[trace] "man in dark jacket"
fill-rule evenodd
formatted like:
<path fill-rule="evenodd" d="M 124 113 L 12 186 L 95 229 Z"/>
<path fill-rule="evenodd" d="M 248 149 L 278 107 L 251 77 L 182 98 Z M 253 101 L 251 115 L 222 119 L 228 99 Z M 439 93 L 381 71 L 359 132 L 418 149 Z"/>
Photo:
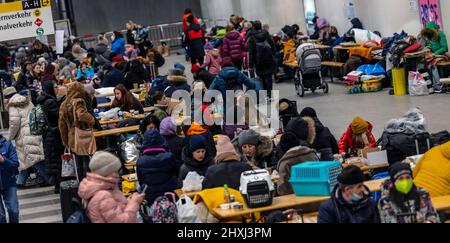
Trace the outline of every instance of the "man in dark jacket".
<path fill-rule="evenodd" d="M 103 68 L 103 73 L 102 88 L 112 87 L 116 87 L 118 84 L 122 84 L 125 85 L 125 81 L 123 76 L 121 72 L 115 68 L 110 64 L 106 64 Z"/>
<path fill-rule="evenodd" d="M 271 99 L 271 93 L 273 86 L 273 76 L 276 72 L 275 54 L 276 52 L 275 44 L 272 38 L 268 32 L 262 30 L 262 26 L 260 21 L 254 21 L 253 24 L 253 28 L 252 37 L 249 38 L 248 46 L 247 48 L 249 52 L 249 58 L 250 70 L 255 69 L 258 76 L 261 80 L 265 90 L 268 92 L 269 99 Z"/>
<path fill-rule="evenodd" d="M 370 191 L 364 184 L 365 178 L 364 174 L 358 166 L 349 166 L 343 170 L 343 171 L 338 177 L 338 184 L 333 191 L 331 195 L 331 200 L 328 201 L 322 204 L 319 210 L 318 223 L 379 223 L 380 219 L 376 203 L 370 196 Z"/>
<path fill-rule="evenodd" d="M 183 70 L 176 68 L 169 70 L 169 75 L 167 76 L 167 80 L 170 84 L 170 86 L 166 88 L 164 92 L 166 97 L 172 97 L 175 92 L 179 90 L 183 90 L 188 92 L 190 93 L 191 92 L 191 88 L 189 84 L 187 82 L 187 78 L 184 74 Z"/>
<path fill-rule="evenodd" d="M 145 69 L 143 64 L 137 60 L 133 60 L 127 64 L 127 71 L 124 78 L 126 83 L 125 87 L 129 90 L 133 89 L 133 85 L 136 84 L 140 84 L 138 85 L 145 83 L 147 79 L 147 70 Z"/>
<path fill-rule="evenodd" d="M 191 61 L 192 65 L 198 63 L 203 66 L 205 53 L 203 46 L 204 48 L 205 42 L 205 34 L 202 30 L 201 26 L 196 23 L 195 22 L 194 17 L 195 16 L 191 15 L 187 18 L 188 27 L 185 33 L 185 42 L 188 48 Z"/>
<path fill-rule="evenodd" d="M 19 206 L 17 194 L 16 176 L 19 172 L 18 170 L 19 166 L 19 162 L 17 156 L 16 151 L 12 143 L 5 138 L 0 133 L 0 194 L 0 223 L 6 223 L 6 210 L 8 211 L 9 221 L 11 223 L 19 223 Z M 6 209 L 2 206 L 5 205 Z"/>
<path fill-rule="evenodd" d="M 44 112 L 46 118 L 47 124 L 47 128 L 42 135 L 43 139 L 44 152 L 46 164 L 46 168 L 47 172 L 52 178 L 55 185 L 55 193 L 59 193 L 59 188 L 61 173 L 61 156 L 64 151 L 64 147 L 61 140 L 61 137 L 58 125 L 60 103 L 58 101 L 54 89 L 54 85 L 52 81 L 48 81 L 42 84 L 42 94 L 38 97 L 37 102 L 42 108 Z"/>
<path fill-rule="evenodd" d="M 175 158 L 174 154 L 168 151 L 166 142 L 156 129 L 150 129 L 145 133 L 142 147 L 143 155 L 137 162 L 137 174 L 140 185 L 148 184 L 148 188 L 146 192 L 146 199 L 150 206 L 152 205 L 155 199 L 167 192 L 172 192 L 178 188 L 178 176 L 181 163 Z"/>

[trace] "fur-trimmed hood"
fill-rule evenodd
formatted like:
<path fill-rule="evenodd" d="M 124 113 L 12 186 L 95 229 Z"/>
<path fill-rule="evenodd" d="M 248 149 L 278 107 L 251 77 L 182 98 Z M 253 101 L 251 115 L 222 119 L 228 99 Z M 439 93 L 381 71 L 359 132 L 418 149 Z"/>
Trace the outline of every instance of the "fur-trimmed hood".
<path fill-rule="evenodd" d="M 8 103 L 8 107 L 12 107 L 23 108 L 29 105 L 30 101 L 30 97 L 29 96 L 25 96 L 18 94 L 17 94 L 10 98 L 10 99 Z"/>
<path fill-rule="evenodd" d="M 290 132 L 296 135 L 300 140 L 304 140 L 305 136 L 306 138 L 306 142 L 310 144 L 313 144 L 316 138 L 316 125 L 314 119 L 309 117 L 299 117 L 292 120 L 290 121 L 286 128 L 286 132 Z"/>
<path fill-rule="evenodd" d="M 187 81 L 187 77 L 183 76 L 168 75 L 167 80 L 173 83 L 186 83 Z"/>
<path fill-rule="evenodd" d="M 272 139 L 270 137 L 264 136 L 259 136 L 258 139 L 256 147 L 256 152 L 255 157 L 256 161 L 259 161 L 265 158 L 271 154 L 274 148 Z M 239 144 L 239 136 L 238 136 L 233 139 L 232 143 L 237 151 L 243 156 L 243 153 L 242 148 Z"/>

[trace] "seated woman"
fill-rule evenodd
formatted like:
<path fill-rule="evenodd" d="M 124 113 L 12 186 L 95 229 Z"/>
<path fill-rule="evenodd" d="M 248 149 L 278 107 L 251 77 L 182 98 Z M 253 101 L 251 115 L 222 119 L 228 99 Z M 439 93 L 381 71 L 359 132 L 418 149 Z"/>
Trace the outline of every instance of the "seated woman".
<path fill-rule="evenodd" d="M 168 143 L 169 151 L 173 153 L 178 160 L 182 161 L 182 153 L 184 142 L 184 138 L 178 136 L 177 133 L 177 127 L 173 120 L 172 121 L 172 117 L 165 117 L 161 122 L 160 127 L 159 125 L 160 133 L 167 142 Z"/>
<path fill-rule="evenodd" d="M 352 155 L 356 155 L 359 149 L 372 148 L 376 147 L 376 141 L 372 133 L 373 128 L 372 124 L 357 116 L 352 122 L 345 133 L 342 136 L 338 143 L 339 149 L 339 154 Z"/>
<path fill-rule="evenodd" d="M 247 164 L 241 161 L 239 155 L 236 151 L 230 140 L 227 136 L 221 136 L 218 141 L 216 146 L 217 150 L 217 154 L 215 158 L 215 164 L 208 168 L 206 172 L 204 181 L 203 182 L 203 189 L 222 187 L 226 184 L 232 189 L 239 190 L 240 184 L 240 179 L 243 172 L 251 170 L 251 167 Z"/>
<path fill-rule="evenodd" d="M 213 163 L 213 157 L 209 154 L 208 149 L 205 138 L 200 135 L 195 135 L 191 137 L 188 145 L 184 147 L 182 154 L 182 160 L 183 164 L 180 169 L 179 178 L 179 184 L 181 188 L 183 185 L 183 181 L 186 177 L 189 172 L 195 172 L 201 176 L 205 175 L 207 170 Z"/>
<path fill-rule="evenodd" d="M 148 188 L 146 192 L 146 199 L 149 205 L 152 205 L 155 199 L 160 196 L 163 196 L 165 192 L 172 192 L 178 188 L 178 176 L 181 162 L 176 159 L 173 153 L 169 152 L 168 151 L 166 142 L 156 129 L 150 129 L 145 133 L 142 148 L 143 154 L 137 162 L 137 174 L 140 185 L 147 184 Z"/>
<path fill-rule="evenodd" d="M 83 204 L 87 215 L 92 223 L 137 223 L 137 213 L 145 197 L 145 192 L 141 194 L 134 194 L 127 199 L 118 188 L 119 176 L 118 172 L 121 167 L 121 163 L 119 159 L 111 153 L 100 151 L 95 153 L 90 162 L 89 167 L 92 173 L 87 173 L 87 177 L 80 183 L 78 194 L 83 200 Z"/>
<path fill-rule="evenodd" d="M 440 146 L 435 147 L 427 152 L 421 159 L 417 164 L 414 170 L 414 181 L 416 185 L 425 189 L 430 193 L 431 197 L 438 197 L 448 195 L 450 195 L 450 141 Z"/>
<path fill-rule="evenodd" d="M 429 193 L 425 190 L 416 186 L 413 181 L 413 173 L 409 164 L 403 163 L 397 163 L 392 165 L 389 170 L 390 178 L 383 183 L 382 190 L 382 197 L 378 204 L 381 221 L 383 223 L 439 223 L 440 221 L 438 214 L 433 206 Z"/>
<path fill-rule="evenodd" d="M 127 90 L 125 86 L 121 84 L 118 84 L 114 90 L 115 96 L 115 98 L 112 104 L 111 108 L 114 108 L 118 107 L 123 111 L 129 112 L 132 110 L 139 111 L 139 114 L 144 114 L 143 106 L 140 102 L 131 92 Z"/>
<path fill-rule="evenodd" d="M 87 64 L 83 63 L 82 62 L 79 66 L 79 67 L 77 70 L 76 76 L 76 80 L 80 80 L 82 79 L 87 80 L 91 80 L 95 75 L 94 69 L 92 67 L 88 67 Z"/>
<path fill-rule="evenodd" d="M 238 137 L 233 140 L 234 145 L 236 149 L 241 155 L 241 160 L 245 162 L 251 166 L 255 170 L 268 168 L 275 167 L 277 161 L 275 161 L 273 151 L 273 143 L 271 138 L 262 136 L 258 133 L 253 130 L 246 130 L 241 133 Z"/>

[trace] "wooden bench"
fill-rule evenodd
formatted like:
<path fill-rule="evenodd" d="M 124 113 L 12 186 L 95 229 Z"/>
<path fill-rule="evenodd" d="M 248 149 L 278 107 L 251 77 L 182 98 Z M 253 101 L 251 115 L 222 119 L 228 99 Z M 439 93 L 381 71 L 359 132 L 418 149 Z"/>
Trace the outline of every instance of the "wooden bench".
<path fill-rule="evenodd" d="M 330 76 L 332 84 L 334 81 L 334 75 L 333 68 L 339 68 L 343 73 L 343 68 L 345 64 L 346 63 L 340 62 L 328 61 L 325 61 L 321 62 L 321 65 L 327 67 L 330 72 Z"/>
<path fill-rule="evenodd" d="M 112 129 L 101 131 L 94 132 L 94 137 L 96 138 L 103 137 L 107 137 L 113 135 L 117 135 L 127 133 L 135 132 L 139 131 L 139 126 L 131 126 L 129 127 L 128 127 Z"/>

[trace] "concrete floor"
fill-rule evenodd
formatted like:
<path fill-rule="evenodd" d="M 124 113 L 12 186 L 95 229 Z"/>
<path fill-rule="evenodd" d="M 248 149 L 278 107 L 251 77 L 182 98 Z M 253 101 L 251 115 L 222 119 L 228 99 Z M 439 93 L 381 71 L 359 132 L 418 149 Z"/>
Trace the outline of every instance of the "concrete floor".
<path fill-rule="evenodd" d="M 306 107 L 313 107 L 317 111 L 319 118 L 325 126 L 328 126 L 334 135 L 338 138 L 347 128 L 354 116 L 358 115 L 371 122 L 374 126 L 374 134 L 377 139 L 381 136 L 385 125 L 390 119 L 400 117 L 411 108 L 418 107 L 423 111 L 428 124 L 429 131 L 433 133 L 445 130 L 450 130 L 450 94 L 438 94 L 422 97 L 412 97 L 408 96 L 398 97 L 389 95 L 387 90 L 378 93 L 360 94 L 351 95 L 347 94 L 344 85 L 340 84 L 330 84 L 330 93 L 326 95 L 319 91 L 315 94 L 307 93 L 304 98 L 300 98 L 296 94 L 293 82 L 285 82 L 287 83 L 274 84 L 274 89 L 279 90 L 281 98 L 286 98 L 297 101 L 299 111 Z M 160 71 L 161 74 L 165 74 L 169 68 L 173 67 L 174 63 L 179 62 L 185 65 L 189 79 L 192 81 L 190 70 L 191 65 L 184 60 L 184 56 L 174 54 L 166 59 L 166 64 Z"/>

